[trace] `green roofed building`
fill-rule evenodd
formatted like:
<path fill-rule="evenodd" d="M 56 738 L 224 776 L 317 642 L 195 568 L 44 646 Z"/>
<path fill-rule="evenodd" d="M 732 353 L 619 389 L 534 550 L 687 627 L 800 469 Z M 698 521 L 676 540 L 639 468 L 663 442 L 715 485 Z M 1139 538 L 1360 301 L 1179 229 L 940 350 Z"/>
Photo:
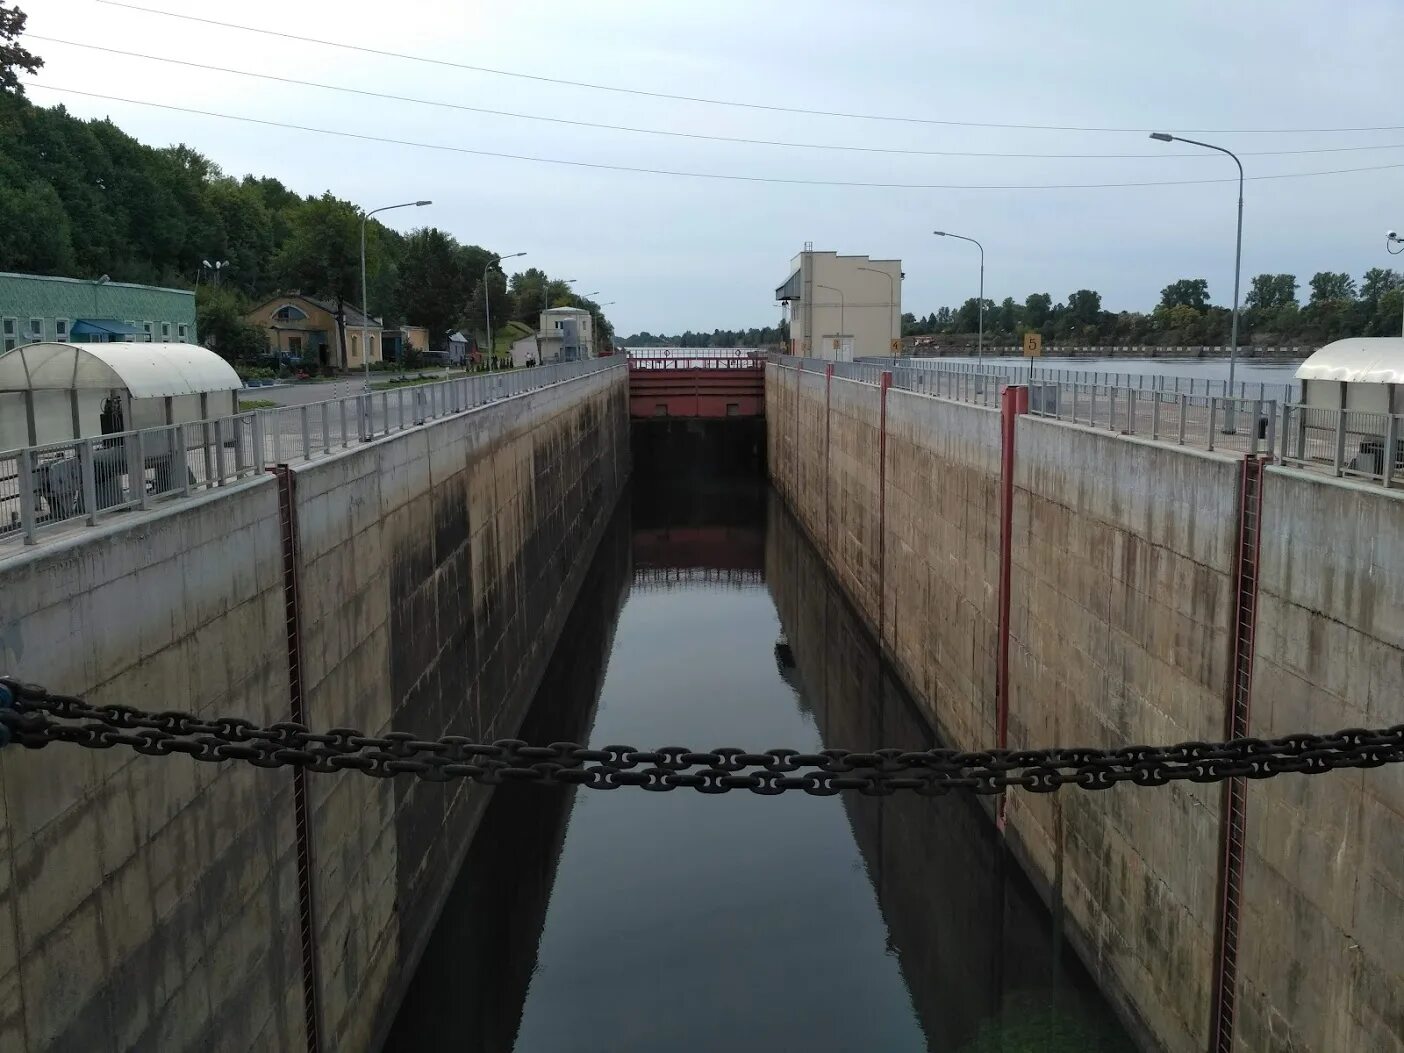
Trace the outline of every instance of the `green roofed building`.
<path fill-rule="evenodd" d="M 83 279 L 0 272 L 0 354 L 20 345 L 39 341 L 82 342 L 139 341 L 197 343 L 194 292 L 96 279 Z"/>

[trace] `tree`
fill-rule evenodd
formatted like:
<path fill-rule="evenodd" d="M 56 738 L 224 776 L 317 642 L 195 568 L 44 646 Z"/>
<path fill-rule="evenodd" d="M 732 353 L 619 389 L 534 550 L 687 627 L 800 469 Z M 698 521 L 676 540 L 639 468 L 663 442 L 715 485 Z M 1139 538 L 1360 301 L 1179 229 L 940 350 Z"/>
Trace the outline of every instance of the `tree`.
<path fill-rule="evenodd" d="M 308 202 L 296 215 L 290 227 L 289 237 L 275 261 L 275 269 L 287 288 L 335 300 L 339 343 L 344 352 L 346 347 L 345 304 L 359 302 L 360 295 L 360 214 L 357 208 L 326 193 L 322 197 Z"/>
<path fill-rule="evenodd" d="M 18 44 L 18 39 L 25 27 L 27 16 L 21 9 L 0 2 L 0 91 L 23 96 L 24 90 L 17 77 L 17 70 L 33 75 L 44 65 L 43 60 Z"/>
<path fill-rule="evenodd" d="M 43 273 L 64 273 L 73 269 L 75 258 L 70 221 L 53 187 L 39 184 L 17 187 L 9 186 L 0 176 L 0 258 L 6 266 L 19 271 Z"/>
<path fill-rule="evenodd" d="M 1198 311 L 1204 311 L 1208 305 L 1208 285 L 1206 279 L 1199 278 L 1195 279 L 1180 279 L 1162 289 L 1161 294 L 1160 306 L 1169 309 L 1183 305 Z"/>
<path fill-rule="evenodd" d="M 1100 294 L 1090 289 L 1080 289 L 1070 294 L 1067 301 L 1066 316 L 1068 323 L 1074 327 L 1095 326 L 1100 320 L 1102 308 Z"/>
<path fill-rule="evenodd" d="M 494 330 L 500 330 L 502 326 L 514 320 L 512 297 L 508 290 L 508 279 L 499 268 L 493 267 L 488 272 L 488 281 L 485 287 L 480 273 L 467 308 L 466 325 L 475 332 L 483 332 L 487 323 L 485 296 L 491 296 L 490 307 Z"/>
<path fill-rule="evenodd" d="M 1348 273 L 1340 272 L 1319 272 L 1310 279 L 1311 295 L 1309 305 L 1314 306 L 1339 303 L 1355 299 L 1355 282 Z"/>
<path fill-rule="evenodd" d="M 204 285 L 199 290 L 197 296 L 197 331 L 203 343 L 230 361 L 248 361 L 256 359 L 268 353 L 267 339 L 263 330 L 244 321 L 247 305 L 245 299 L 235 290 Z"/>
<path fill-rule="evenodd" d="M 994 314 L 994 328 L 1000 332 L 1013 334 L 1019 326 L 1023 311 L 1012 297 L 1006 297 L 1000 304 Z"/>
<path fill-rule="evenodd" d="M 1024 304 L 1024 323 L 1030 330 L 1041 330 L 1050 319 L 1052 311 L 1052 301 L 1049 293 L 1036 293 L 1028 295 Z"/>
<path fill-rule="evenodd" d="M 1404 282 L 1404 276 L 1390 269 L 1376 267 L 1366 271 L 1360 286 L 1360 300 L 1372 312 L 1378 305 L 1381 298 L 1393 289 L 1399 288 Z"/>
<path fill-rule="evenodd" d="M 430 347 L 439 348 L 451 329 L 465 316 L 472 277 L 463 273 L 460 247 L 455 239 L 437 228 L 428 227 L 414 230 L 405 240 L 398 266 L 395 305 L 405 323 L 424 327 L 430 332 Z"/>
<path fill-rule="evenodd" d="M 1245 299 L 1245 308 L 1251 315 L 1264 317 L 1276 314 L 1288 305 L 1296 303 L 1297 280 L 1293 274 L 1260 274 L 1251 279 L 1250 288 Z"/>

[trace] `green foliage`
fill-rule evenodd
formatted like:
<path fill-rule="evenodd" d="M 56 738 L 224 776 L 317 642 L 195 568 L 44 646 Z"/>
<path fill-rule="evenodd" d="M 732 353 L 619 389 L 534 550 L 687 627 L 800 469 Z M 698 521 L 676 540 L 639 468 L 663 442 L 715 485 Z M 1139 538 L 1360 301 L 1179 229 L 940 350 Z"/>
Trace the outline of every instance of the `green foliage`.
<path fill-rule="evenodd" d="M 710 333 L 687 331 L 677 335 L 653 334 L 645 331 L 625 337 L 618 341 L 621 346 L 632 347 L 665 347 L 670 346 L 701 349 L 710 348 L 737 347 L 753 348 L 784 347 L 788 342 L 788 326 L 754 328 L 743 330 L 714 330 Z"/>
<path fill-rule="evenodd" d="M 1272 316 L 1290 304 L 1295 304 L 1298 284 L 1295 275 L 1287 274 L 1259 274 L 1252 279 L 1244 304 L 1247 311 L 1263 317 Z"/>
<path fill-rule="evenodd" d="M 1319 272 L 1311 278 L 1309 285 L 1311 290 L 1309 306 L 1342 303 L 1354 299 L 1356 290 L 1354 281 L 1349 274 L 1341 272 Z"/>
<path fill-rule="evenodd" d="M 220 261 L 222 288 L 240 295 L 244 307 L 280 292 L 298 292 L 360 307 L 360 208 L 330 194 L 304 198 L 270 176 L 233 178 L 186 144 L 160 149 L 140 144 L 108 121 L 76 119 L 61 107 L 41 108 L 4 88 L 0 77 L 0 268 L 22 272 L 87 277 L 109 274 L 112 279 L 188 289 L 197 284 L 203 261 Z M 372 218 L 365 228 L 369 311 L 390 325 L 424 325 L 437 346 L 451 328 L 480 333 L 484 319 L 477 285 L 494 252 L 431 229 L 404 237 Z M 553 301 L 591 307 L 537 269 L 534 288 L 517 305 L 507 293 L 507 279 L 493 271 L 493 321 L 507 322 L 519 305 L 534 325 L 544 292 Z M 244 346 L 227 317 L 224 330 L 200 326 L 220 347 Z M 3 27 L 13 26 L 16 13 L 0 2 L 0 60 L 6 54 Z M 609 322 L 597 313 L 596 331 L 609 336 Z"/>
<path fill-rule="evenodd" d="M 197 331 L 207 345 L 229 361 L 247 362 L 268 354 L 267 336 L 263 329 L 245 322 L 243 317 L 249 308 L 245 299 L 237 290 L 204 285 L 197 291 Z"/>
<path fill-rule="evenodd" d="M 1052 301 L 1049 293 L 1035 293 L 1028 296 L 1025 301 L 1023 323 L 1028 328 L 1034 330 L 1040 330 L 1049 322 L 1052 311 Z"/>
<path fill-rule="evenodd" d="M 0 91 L 22 95 L 23 88 L 18 79 L 18 72 L 36 73 L 44 65 L 43 60 L 19 45 L 17 40 L 25 27 L 27 15 L 17 7 L 0 2 Z"/>
<path fill-rule="evenodd" d="M 1198 311 L 1203 311 L 1208 305 L 1208 284 L 1206 279 L 1198 278 L 1196 279 L 1180 279 L 1165 287 L 1161 293 L 1160 306 L 1169 309 L 1179 306 L 1186 306 Z"/>

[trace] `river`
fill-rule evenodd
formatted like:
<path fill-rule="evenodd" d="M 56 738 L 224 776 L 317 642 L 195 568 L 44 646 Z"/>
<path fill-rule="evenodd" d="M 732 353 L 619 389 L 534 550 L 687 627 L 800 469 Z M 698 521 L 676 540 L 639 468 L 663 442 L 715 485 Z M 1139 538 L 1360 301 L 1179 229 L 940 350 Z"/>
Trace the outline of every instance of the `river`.
<path fill-rule="evenodd" d="M 1002 1053 L 1118 1051 L 1134 1049 L 976 801 L 952 798 L 666 793 L 513 785 L 498 789 L 403 1004 L 386 1049 L 543 1053 L 764 1050 Z M 783 506 L 759 477 L 725 479 L 674 472 L 667 479 L 639 477 L 604 540 L 521 735 L 532 741 L 578 740 L 606 744 L 820 748 L 931 747 L 937 740 L 879 657 L 874 643 Z"/>

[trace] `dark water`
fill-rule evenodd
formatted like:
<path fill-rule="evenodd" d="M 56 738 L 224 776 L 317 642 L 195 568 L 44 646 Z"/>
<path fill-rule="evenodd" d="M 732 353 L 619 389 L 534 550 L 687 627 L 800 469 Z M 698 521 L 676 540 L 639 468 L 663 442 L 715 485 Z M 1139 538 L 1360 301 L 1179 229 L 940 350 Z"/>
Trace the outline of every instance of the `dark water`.
<path fill-rule="evenodd" d="M 965 1053 L 1129 1050 L 1133 1048 L 975 803 L 962 799 L 718 795 L 514 787 L 498 790 L 398 1018 L 387 1049 L 542 1053 L 675 1050 L 958 1051 Z M 759 480 L 678 474 L 636 480 L 632 497 L 604 541 L 521 737 L 609 744 L 819 748 L 935 745 L 933 734 L 883 666 L 869 637 L 782 506 Z"/>

